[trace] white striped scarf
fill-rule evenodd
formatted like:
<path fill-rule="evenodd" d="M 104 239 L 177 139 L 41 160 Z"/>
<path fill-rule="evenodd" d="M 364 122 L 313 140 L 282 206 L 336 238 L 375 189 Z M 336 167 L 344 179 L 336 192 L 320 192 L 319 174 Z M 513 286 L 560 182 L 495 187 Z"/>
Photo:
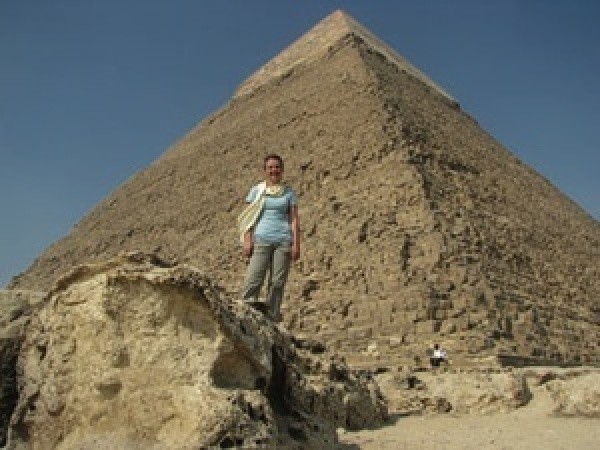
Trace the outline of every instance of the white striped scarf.
<path fill-rule="evenodd" d="M 282 196 L 285 190 L 285 185 L 281 184 L 279 185 L 267 186 L 264 181 L 257 185 L 258 192 L 253 202 L 248 205 L 237 218 L 238 229 L 240 236 L 240 242 L 243 243 L 244 239 L 244 234 L 254 226 L 264 206 L 265 199 L 265 195 L 272 196 Z"/>

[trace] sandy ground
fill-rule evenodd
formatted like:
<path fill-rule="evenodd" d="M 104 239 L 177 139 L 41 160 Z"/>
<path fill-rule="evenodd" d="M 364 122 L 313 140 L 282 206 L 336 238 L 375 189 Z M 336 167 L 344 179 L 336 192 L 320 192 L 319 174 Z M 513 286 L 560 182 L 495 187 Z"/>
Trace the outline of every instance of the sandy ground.
<path fill-rule="evenodd" d="M 519 450 L 540 449 L 549 450 L 600 449 L 600 419 L 550 417 L 552 403 L 544 389 L 536 388 L 533 393 L 535 397 L 529 404 L 512 412 L 487 415 L 438 415 L 393 417 L 389 425 L 376 430 L 365 430 L 357 432 L 347 432 L 340 430 L 340 441 L 349 449 L 379 450 L 404 449 L 418 450 L 433 449 L 469 449 L 502 449 Z"/>

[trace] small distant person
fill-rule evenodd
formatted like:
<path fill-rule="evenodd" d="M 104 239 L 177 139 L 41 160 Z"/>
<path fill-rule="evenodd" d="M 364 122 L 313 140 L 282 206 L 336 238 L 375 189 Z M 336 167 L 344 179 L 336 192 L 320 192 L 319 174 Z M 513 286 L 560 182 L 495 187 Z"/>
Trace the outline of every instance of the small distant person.
<path fill-rule="evenodd" d="M 242 245 L 242 252 L 248 263 L 246 278 L 242 291 L 242 298 L 257 307 L 259 294 L 268 269 L 269 273 L 266 312 L 271 319 L 277 322 L 281 321 L 280 309 L 291 261 L 297 261 L 300 256 L 299 220 L 296 193 L 282 181 L 284 169 L 283 159 L 278 154 L 269 154 L 264 159 L 265 180 L 251 188 L 246 198 L 247 206 L 237 219 Z"/>
<path fill-rule="evenodd" d="M 432 367 L 439 367 L 442 362 L 447 362 L 447 357 L 446 352 L 441 349 L 438 344 L 434 344 L 433 352 L 430 361 Z"/>

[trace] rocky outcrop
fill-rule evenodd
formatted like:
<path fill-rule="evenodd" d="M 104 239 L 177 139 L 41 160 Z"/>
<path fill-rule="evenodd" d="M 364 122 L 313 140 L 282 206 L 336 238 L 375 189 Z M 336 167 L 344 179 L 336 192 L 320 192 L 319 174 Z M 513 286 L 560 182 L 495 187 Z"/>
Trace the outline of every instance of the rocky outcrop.
<path fill-rule="evenodd" d="M 532 397 L 525 375 L 519 372 L 488 369 L 490 370 L 440 370 L 428 372 L 392 372 L 381 375 L 379 379 L 383 393 L 390 399 L 390 410 L 399 414 L 428 414 L 433 413 L 484 414 L 500 412 L 507 412 L 526 405 Z"/>
<path fill-rule="evenodd" d="M 6 439 L 6 433 L 10 417 L 17 401 L 16 363 L 21 343 L 25 335 L 25 328 L 31 311 L 31 307 L 39 303 L 44 297 L 43 293 L 28 291 L 20 291 L 0 290 L 0 447 L 4 446 Z"/>
<path fill-rule="evenodd" d="M 18 400 L 10 424 L 7 449 L 142 448 L 146 449 L 223 448 L 332 448 L 337 439 L 335 428 L 341 426 L 353 429 L 381 424 L 387 416 L 386 405 L 373 378 L 350 371 L 343 363 L 330 356 L 325 347 L 317 342 L 297 340 L 265 318 L 261 313 L 225 295 L 205 274 L 189 266 L 173 266 L 155 258 L 137 254 L 128 254 L 101 264 L 81 266 L 59 280 L 38 313 L 32 315 L 22 347 L 17 368 L 19 385 Z"/>
<path fill-rule="evenodd" d="M 552 414 L 558 416 L 600 418 L 600 372 L 597 370 L 547 370 L 537 376 L 538 383 L 544 386 L 548 392 L 553 404 Z"/>
<path fill-rule="evenodd" d="M 595 418 L 600 417 L 600 369 L 587 367 L 578 368 L 534 367 L 522 369 L 487 367 L 460 369 L 445 368 L 433 370 L 405 370 L 389 371 L 376 376 L 382 392 L 388 401 L 390 413 L 404 415 L 439 414 L 485 414 L 510 412 L 525 407 L 526 414 L 542 416 L 557 416 Z"/>

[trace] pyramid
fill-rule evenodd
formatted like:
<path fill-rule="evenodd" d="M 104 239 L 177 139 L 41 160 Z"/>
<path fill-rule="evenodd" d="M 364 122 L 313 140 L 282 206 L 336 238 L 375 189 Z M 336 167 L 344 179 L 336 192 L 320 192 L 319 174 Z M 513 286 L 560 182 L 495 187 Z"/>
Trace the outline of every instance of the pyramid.
<path fill-rule="evenodd" d="M 420 363 L 433 342 L 443 343 L 455 364 L 479 364 L 484 361 L 507 364 L 598 364 L 600 360 L 600 224 L 478 126 L 477 122 L 462 110 L 455 99 L 345 13 L 337 10 L 245 81 L 226 105 L 205 119 L 155 161 L 105 198 L 64 237 L 44 251 L 31 267 L 11 281 L 10 288 L 44 290 L 73 265 L 107 259 L 124 250 L 140 250 L 208 270 L 219 284 L 232 293 L 238 291 L 245 272 L 234 224 L 249 187 L 261 179 L 263 155 L 272 151 L 282 155 L 286 164 L 286 178 L 298 193 L 302 234 L 302 257 L 291 274 L 283 309 L 285 324 L 293 333 L 320 337 L 355 366 L 370 367 Z"/>

